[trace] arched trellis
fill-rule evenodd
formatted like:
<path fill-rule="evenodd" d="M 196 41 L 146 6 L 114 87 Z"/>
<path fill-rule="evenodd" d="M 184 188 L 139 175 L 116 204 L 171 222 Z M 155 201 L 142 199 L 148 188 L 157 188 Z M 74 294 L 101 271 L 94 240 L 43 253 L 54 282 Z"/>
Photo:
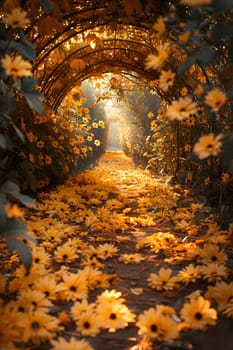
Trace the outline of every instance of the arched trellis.
<path fill-rule="evenodd" d="M 115 67 L 120 68 L 124 71 L 134 72 L 147 80 L 155 79 L 155 72 L 145 70 L 144 62 L 147 55 L 155 50 L 156 37 L 152 27 L 159 15 L 165 13 L 176 1 L 171 2 L 157 1 L 133 1 L 130 8 L 124 0 L 100 1 L 80 1 L 72 0 L 68 4 L 51 2 L 54 12 L 59 22 L 54 22 L 54 28 L 48 33 L 40 34 L 41 25 L 48 14 L 38 11 L 28 31 L 28 37 L 35 45 L 37 49 L 37 57 L 34 63 L 34 72 L 38 80 L 38 84 L 46 97 L 50 105 L 56 107 L 67 92 L 79 82 L 92 74 L 101 73 L 101 69 L 108 72 L 115 71 Z M 80 70 L 75 71 L 70 68 L 70 61 L 74 59 L 81 59 L 85 61 L 85 67 Z M 94 49 L 90 47 L 88 40 L 89 35 L 95 36 L 99 41 Z M 53 14 L 48 15 L 54 20 Z"/>

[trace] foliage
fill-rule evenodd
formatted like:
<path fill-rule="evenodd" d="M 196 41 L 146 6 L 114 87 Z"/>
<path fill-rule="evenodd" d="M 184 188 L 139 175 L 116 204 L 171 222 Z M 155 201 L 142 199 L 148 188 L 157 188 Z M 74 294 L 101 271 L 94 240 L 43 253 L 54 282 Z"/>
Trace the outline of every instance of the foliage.
<path fill-rule="evenodd" d="M 232 17 L 228 10 L 232 5 L 227 2 L 219 6 L 216 1 L 211 5 L 196 6 L 195 2 L 183 11 L 183 6 L 177 8 L 173 7 L 166 17 L 160 17 L 153 27 L 158 41 L 156 54 L 149 55 L 145 64 L 147 70 L 156 70 L 159 78 L 149 83 L 153 90 L 160 93 L 163 97 L 162 106 L 164 119 L 161 123 L 165 126 L 168 121 L 173 125 L 173 130 L 170 135 L 175 146 L 171 157 L 176 158 L 175 179 L 193 186 L 195 192 L 206 196 L 206 201 L 215 206 L 229 205 L 228 199 L 222 191 L 224 179 L 228 176 L 229 190 L 232 191 L 232 164 L 233 155 L 232 144 L 232 79 L 230 79 L 232 68 Z M 193 152 L 201 136 L 210 134 L 221 135 L 221 151 L 214 155 L 210 155 L 201 161 L 201 155 Z M 167 136 L 162 133 L 155 117 L 152 123 L 156 125 L 153 137 L 160 139 L 167 145 Z M 190 98 L 190 102 L 182 108 L 181 104 L 186 98 Z M 191 113 L 191 103 L 195 103 L 195 111 Z M 151 157 L 154 161 L 159 159 L 155 153 Z M 171 161 L 167 157 L 167 164 Z M 188 112 L 183 117 L 184 112 Z"/>
<path fill-rule="evenodd" d="M 18 103 L 23 98 L 29 107 L 38 113 L 43 113 L 43 96 L 36 88 L 36 79 L 32 77 L 31 71 L 32 63 L 36 56 L 36 52 L 32 43 L 28 41 L 25 35 L 24 28 L 28 21 L 25 15 L 25 11 L 19 10 L 18 15 L 19 22 L 11 22 L 13 14 L 2 12 L 0 27 L 1 32 L 0 37 L 0 57 L 1 61 L 0 74 L 0 152 L 0 195 L 1 199 L 0 214 L 1 219 L 0 224 L 0 231 L 7 243 L 10 252 L 17 251 L 20 255 L 26 267 L 29 268 L 31 264 L 31 256 L 28 247 L 21 238 L 30 239 L 26 233 L 27 229 L 25 224 L 21 222 L 21 215 L 20 206 L 36 207 L 34 201 L 20 193 L 20 187 L 15 172 L 15 157 L 14 153 L 15 143 L 21 143 L 25 142 L 25 136 L 15 122 L 15 116 L 18 112 Z"/>

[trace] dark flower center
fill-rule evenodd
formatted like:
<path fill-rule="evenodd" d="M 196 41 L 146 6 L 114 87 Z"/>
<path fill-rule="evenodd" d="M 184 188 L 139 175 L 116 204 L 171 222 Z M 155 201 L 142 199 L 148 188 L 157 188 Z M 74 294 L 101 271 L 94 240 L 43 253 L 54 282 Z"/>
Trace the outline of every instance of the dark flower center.
<path fill-rule="evenodd" d="M 158 327 L 156 326 L 158 325 L 152 324 L 150 327 L 151 331 L 153 332 L 157 332 Z"/>
<path fill-rule="evenodd" d="M 217 257 L 216 256 L 212 256 L 211 259 L 213 261 L 217 261 Z"/>
<path fill-rule="evenodd" d="M 199 312 L 198 311 L 195 315 L 195 317 L 197 320 L 201 320 L 202 318 L 202 314 Z"/>
<path fill-rule="evenodd" d="M 83 326 L 85 329 L 89 329 L 90 328 L 90 324 L 87 320 L 86 322 L 84 322 Z"/>
<path fill-rule="evenodd" d="M 111 313 L 110 315 L 110 319 L 115 320 L 117 318 L 115 313 Z"/>
<path fill-rule="evenodd" d="M 70 286 L 70 291 L 75 292 L 76 292 L 77 288 L 74 286 Z"/>
<path fill-rule="evenodd" d="M 38 322 L 37 321 L 33 321 L 35 322 L 32 322 L 31 327 L 32 329 L 36 330 L 40 328 L 40 326 Z"/>

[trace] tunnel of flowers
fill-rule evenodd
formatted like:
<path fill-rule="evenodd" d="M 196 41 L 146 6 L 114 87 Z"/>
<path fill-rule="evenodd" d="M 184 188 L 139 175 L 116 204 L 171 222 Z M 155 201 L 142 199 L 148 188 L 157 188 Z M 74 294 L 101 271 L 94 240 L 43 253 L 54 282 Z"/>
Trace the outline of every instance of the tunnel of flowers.
<path fill-rule="evenodd" d="M 233 336 L 233 38 L 233 0 L 79 0 L 0 0 L 0 277 L 0 350 L 221 350 L 232 350 Z"/>

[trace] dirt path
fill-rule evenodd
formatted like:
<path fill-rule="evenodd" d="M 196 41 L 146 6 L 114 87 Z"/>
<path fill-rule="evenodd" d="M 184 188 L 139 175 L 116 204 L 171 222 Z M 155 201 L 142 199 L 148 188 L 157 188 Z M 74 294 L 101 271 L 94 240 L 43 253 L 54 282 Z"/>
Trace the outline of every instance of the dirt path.
<path fill-rule="evenodd" d="M 99 161 L 98 166 L 83 173 L 76 178 L 71 178 L 63 185 L 48 193 L 41 193 L 38 202 L 38 209 L 30 215 L 28 224 L 30 233 L 36 237 L 40 246 L 33 249 L 33 268 L 29 274 L 24 273 L 16 257 L 6 269 L 6 275 L 10 277 L 6 288 L 7 302 L 13 304 L 13 311 L 22 306 L 19 302 L 23 299 L 30 312 L 34 312 L 39 307 L 32 296 L 25 299 L 24 290 L 29 290 L 29 294 L 43 292 L 51 303 L 49 307 L 42 303 L 43 312 L 57 318 L 62 329 L 49 332 L 48 338 L 43 339 L 43 335 L 35 334 L 27 323 L 22 327 L 27 308 L 20 314 L 21 322 L 18 330 L 23 334 L 29 334 L 24 342 L 16 337 L 15 331 L 5 330 L 10 325 L 4 323 L 2 328 L 6 333 L 4 341 L 13 342 L 16 349 L 47 350 L 51 349 L 60 350 L 88 350 L 88 347 L 53 347 L 53 341 L 61 337 L 67 341 L 73 336 L 76 340 L 85 339 L 94 350 L 179 350 L 221 350 L 233 350 L 233 321 L 218 315 L 217 325 L 198 331 L 183 328 L 176 340 L 163 336 L 158 340 L 156 336 L 152 341 L 139 332 L 138 320 L 145 310 L 161 305 L 173 307 L 175 313 L 172 318 L 178 324 L 182 324 L 180 312 L 185 302 L 189 301 L 189 295 L 194 292 L 204 297 L 209 284 L 213 286 L 215 281 L 211 282 L 200 276 L 189 282 L 181 279 L 176 283 L 169 282 L 151 285 L 149 278 L 152 274 L 158 274 L 161 268 L 171 269 L 173 276 L 178 276 L 180 270 L 191 263 L 199 263 L 194 253 L 196 248 L 204 244 L 203 238 L 211 218 L 206 218 L 201 225 L 193 220 L 201 208 L 188 198 L 188 192 L 180 187 L 169 186 L 169 178 L 155 178 L 146 171 L 135 168 L 131 160 L 120 152 L 107 152 Z M 98 304 L 97 300 L 106 290 L 121 294 L 123 314 L 117 314 L 119 321 L 114 329 L 109 328 L 102 316 L 106 313 L 106 300 Z M 90 323 L 97 323 L 95 313 L 87 315 L 88 322 L 80 324 L 81 315 L 74 311 L 74 305 L 84 299 L 96 307 L 104 323 L 97 324 L 101 328 L 94 334 L 86 335 Z M 70 275 L 85 275 L 85 279 L 76 286 L 68 285 L 66 277 Z M 86 290 L 80 291 L 80 283 L 87 284 Z M 53 291 L 46 287 L 54 279 Z M 128 312 L 128 321 L 121 322 Z M 1 350 L 14 348 L 0 346 Z M 230 271 L 227 282 L 231 280 L 232 275 Z M 226 238 L 229 232 L 224 232 Z M 84 324 L 89 324 L 86 330 Z"/>

